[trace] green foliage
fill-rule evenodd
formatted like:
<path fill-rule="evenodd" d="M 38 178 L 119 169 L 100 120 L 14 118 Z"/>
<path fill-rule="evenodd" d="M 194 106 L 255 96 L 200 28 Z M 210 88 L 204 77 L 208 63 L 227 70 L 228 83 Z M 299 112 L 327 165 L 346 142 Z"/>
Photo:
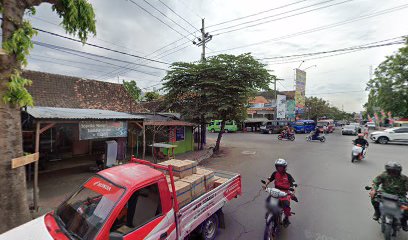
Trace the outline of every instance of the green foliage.
<path fill-rule="evenodd" d="M 367 83 L 367 89 L 370 90 L 368 101 L 364 106 L 366 107 L 366 111 L 371 114 L 374 112 L 372 107 L 378 107 L 386 112 L 392 112 L 393 116 L 408 117 L 408 41 L 408 37 L 406 40 L 406 45 L 398 50 L 398 52 L 391 56 L 388 56 L 385 61 L 378 66 L 375 71 L 375 77 Z"/>
<path fill-rule="evenodd" d="M 53 5 L 52 9 L 57 12 L 59 16 L 63 18 L 62 24 L 64 28 L 69 34 L 75 35 L 77 34 L 79 38 L 82 42 L 86 41 L 88 37 L 88 33 L 96 34 L 95 15 L 92 5 L 86 0 L 59 0 L 59 4 Z"/>
<path fill-rule="evenodd" d="M 23 66 L 27 65 L 27 61 L 25 56 L 29 54 L 30 49 L 34 48 L 33 47 L 33 43 L 31 42 L 31 38 L 38 33 L 34 30 L 31 25 L 29 21 L 23 21 L 22 26 L 15 31 L 14 31 L 12 35 L 7 41 L 3 42 L 2 46 L 5 51 L 9 54 L 15 54 L 17 59 L 18 63 L 23 65 Z"/>
<path fill-rule="evenodd" d="M 269 89 L 269 84 L 275 77 L 269 74 L 264 65 L 256 60 L 249 54 L 244 54 L 236 56 L 232 55 L 224 54 L 208 58 L 205 62 L 192 63 L 178 62 L 172 64 L 171 69 L 164 78 L 165 83 L 163 89 L 167 92 L 165 99 L 170 109 L 181 113 L 184 117 L 190 121 L 202 124 L 212 119 L 231 120 L 240 120 L 246 117 L 246 106 L 250 98 L 253 97 L 258 90 Z M 219 143 L 218 139 L 216 149 L 218 149 Z"/>
<path fill-rule="evenodd" d="M 135 101 L 139 102 L 141 99 L 141 95 L 142 91 L 137 85 L 136 81 L 132 80 L 130 81 L 125 81 L 123 82 L 123 86 L 125 89 L 131 96 Z"/>
<path fill-rule="evenodd" d="M 350 114 L 343 111 L 334 106 L 330 106 L 328 102 L 323 99 L 315 97 L 306 97 L 305 102 L 305 118 L 307 118 L 315 120 L 322 117 L 326 117 L 330 119 L 341 120 L 350 120 L 353 118 L 353 114 Z"/>
<path fill-rule="evenodd" d="M 31 15 L 35 15 L 36 14 L 36 10 L 35 7 L 32 7 L 28 9 L 28 14 Z"/>
<path fill-rule="evenodd" d="M 11 75 L 10 80 L 7 84 L 8 90 L 3 96 L 3 100 L 5 103 L 9 103 L 14 105 L 23 106 L 33 106 L 33 101 L 32 97 L 29 93 L 25 87 L 31 85 L 32 81 L 24 78 L 20 76 L 19 72 L 15 72 L 15 73 Z"/>
<path fill-rule="evenodd" d="M 4 12 L 3 11 L 3 8 L 1 0 L 0 2 L 0 13 Z"/>
<path fill-rule="evenodd" d="M 154 101 L 159 99 L 160 98 L 160 94 L 157 92 L 154 91 L 150 92 L 146 92 L 144 96 L 144 99 L 147 101 Z"/>
<path fill-rule="evenodd" d="M 178 62 L 173 64 L 170 70 L 164 79 L 166 82 L 163 89 L 167 91 L 166 100 L 171 108 L 179 112 L 188 119 L 193 122 L 202 123 L 201 115 L 206 117 L 205 122 L 210 119 L 239 120 L 244 119 L 246 111 L 245 107 L 250 97 L 254 96 L 257 90 L 265 89 L 269 89 L 269 84 L 274 77 L 265 69 L 265 65 L 257 61 L 249 54 L 244 54 L 237 56 L 224 54 L 208 58 L 206 62 L 190 63 Z"/>

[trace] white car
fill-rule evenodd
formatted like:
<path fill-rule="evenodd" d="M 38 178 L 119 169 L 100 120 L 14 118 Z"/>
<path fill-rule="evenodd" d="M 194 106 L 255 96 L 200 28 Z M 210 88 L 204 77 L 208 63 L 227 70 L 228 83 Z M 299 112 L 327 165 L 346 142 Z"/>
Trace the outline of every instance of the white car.
<path fill-rule="evenodd" d="M 389 141 L 402 142 L 408 142 L 408 127 L 395 127 L 397 128 L 392 128 L 381 131 L 372 132 L 370 135 L 370 139 L 375 142 L 378 143 L 385 144 L 389 142 Z"/>
<path fill-rule="evenodd" d="M 342 135 L 357 135 L 358 131 L 357 128 L 353 125 L 346 125 L 342 127 Z"/>
<path fill-rule="evenodd" d="M 360 132 L 361 134 L 362 130 L 360 123 L 351 122 L 349 125 L 355 126 L 356 129 L 359 134 Z"/>
<path fill-rule="evenodd" d="M 368 129 L 375 129 L 376 127 L 375 123 L 373 122 L 367 122 L 366 125 Z"/>

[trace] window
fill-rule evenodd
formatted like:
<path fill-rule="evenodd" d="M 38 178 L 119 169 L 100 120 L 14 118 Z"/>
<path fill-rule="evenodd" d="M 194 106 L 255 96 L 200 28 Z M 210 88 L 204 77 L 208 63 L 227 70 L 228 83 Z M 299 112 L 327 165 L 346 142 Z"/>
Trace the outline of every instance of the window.
<path fill-rule="evenodd" d="M 94 177 L 84 184 L 84 185 L 79 191 L 74 194 L 65 202 L 58 207 L 55 215 L 57 220 L 63 227 L 81 238 L 88 239 L 94 239 L 116 204 L 120 199 L 124 191 L 125 190 L 101 178 Z"/>
<path fill-rule="evenodd" d="M 154 184 L 137 191 L 131 196 L 128 202 L 122 210 L 111 228 L 111 232 L 115 231 L 123 234 L 127 234 L 139 228 L 145 224 L 153 220 L 162 214 L 162 209 L 161 205 L 159 189 L 157 184 Z"/>
<path fill-rule="evenodd" d="M 402 128 L 394 130 L 395 133 L 408 133 L 408 128 Z"/>
<path fill-rule="evenodd" d="M 176 141 L 184 141 L 185 139 L 185 127 L 183 126 L 178 126 L 176 129 Z"/>

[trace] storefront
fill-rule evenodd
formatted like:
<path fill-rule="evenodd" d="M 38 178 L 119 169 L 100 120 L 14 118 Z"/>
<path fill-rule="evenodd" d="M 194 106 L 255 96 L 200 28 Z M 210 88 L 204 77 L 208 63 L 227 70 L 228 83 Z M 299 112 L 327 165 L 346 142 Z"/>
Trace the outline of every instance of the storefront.
<path fill-rule="evenodd" d="M 35 148 L 37 137 L 39 139 L 38 150 L 40 154 L 40 170 L 45 170 L 56 165 L 64 165 L 77 164 L 81 157 L 91 165 L 99 161 L 107 162 L 108 154 L 114 154 L 115 160 L 125 160 L 126 156 L 128 129 L 129 122 L 134 121 L 143 121 L 144 117 L 140 115 L 130 114 L 105 110 L 89 109 L 56 108 L 48 107 L 37 107 L 33 108 L 29 107 L 26 111 L 23 111 L 23 147 L 24 151 L 30 153 L 37 152 Z"/>

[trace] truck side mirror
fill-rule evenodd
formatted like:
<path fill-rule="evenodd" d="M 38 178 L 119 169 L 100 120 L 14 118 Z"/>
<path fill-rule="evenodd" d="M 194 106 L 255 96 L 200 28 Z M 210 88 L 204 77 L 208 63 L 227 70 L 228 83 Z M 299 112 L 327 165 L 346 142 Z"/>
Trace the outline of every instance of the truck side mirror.
<path fill-rule="evenodd" d="M 112 240 L 123 240 L 123 234 L 122 234 L 118 232 L 110 232 L 109 239 Z"/>

